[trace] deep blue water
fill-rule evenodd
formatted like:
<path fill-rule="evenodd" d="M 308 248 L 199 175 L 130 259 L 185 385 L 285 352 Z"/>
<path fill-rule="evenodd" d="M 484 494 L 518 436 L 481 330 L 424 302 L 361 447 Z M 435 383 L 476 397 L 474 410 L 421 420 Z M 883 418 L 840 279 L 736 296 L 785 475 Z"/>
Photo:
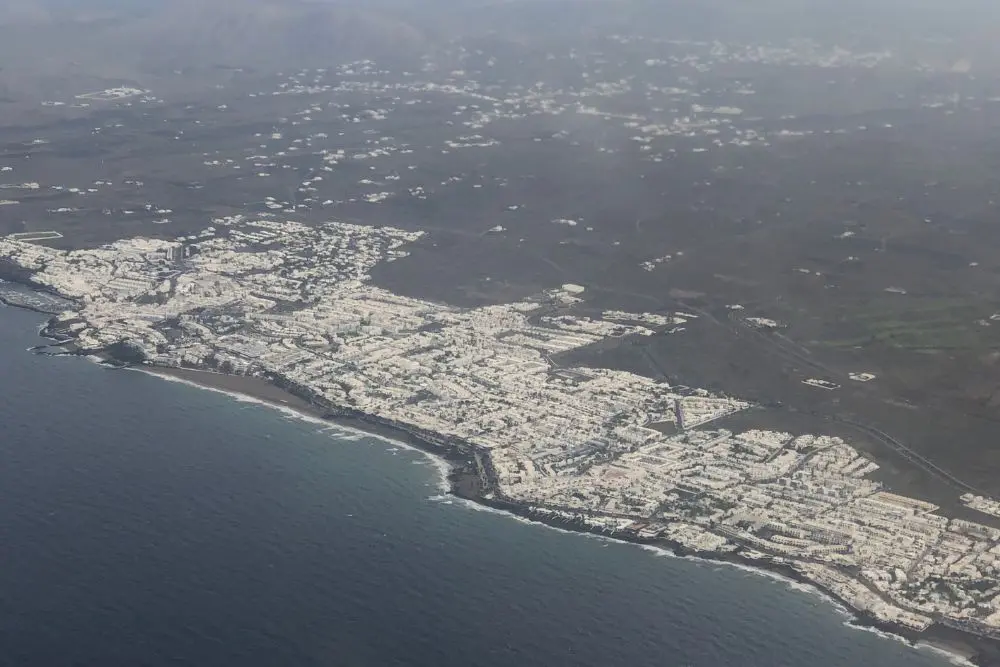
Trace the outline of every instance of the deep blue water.
<path fill-rule="evenodd" d="M 271 410 L 135 372 L 109 370 L 79 359 L 38 357 L 24 350 L 35 343 L 39 315 L 0 306 L 0 665 L 23 666 L 405 666 L 784 667 L 927 667 L 948 664 L 939 656 L 845 626 L 843 616 L 812 595 L 788 590 L 782 583 L 731 568 L 657 556 L 638 548 L 555 531 L 439 499 L 437 470 L 420 455 L 371 438 L 353 441 Z"/>

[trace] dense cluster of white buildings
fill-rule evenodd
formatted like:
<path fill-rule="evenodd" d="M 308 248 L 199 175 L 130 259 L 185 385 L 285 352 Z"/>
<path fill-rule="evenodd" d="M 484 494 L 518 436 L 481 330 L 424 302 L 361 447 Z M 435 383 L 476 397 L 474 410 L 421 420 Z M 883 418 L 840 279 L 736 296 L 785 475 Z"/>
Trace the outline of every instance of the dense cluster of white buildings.
<path fill-rule="evenodd" d="M 0 240 L 0 257 L 32 272 L 36 283 L 75 300 L 79 308 L 57 316 L 53 326 L 71 334 L 85 352 L 124 342 L 158 364 L 217 368 L 232 373 L 267 374 L 306 387 L 332 405 L 353 409 L 470 443 L 490 465 L 497 495 L 537 509 L 648 537 L 663 537 L 701 551 L 739 551 L 747 558 L 783 562 L 876 617 L 918 629 L 942 619 L 980 629 L 1000 626 L 1000 530 L 939 515 L 929 503 L 889 493 L 868 477 L 878 466 L 838 438 L 759 431 L 732 432 L 712 427 L 713 420 L 750 407 L 743 401 L 661 383 L 619 370 L 559 367 L 555 355 L 612 337 L 661 335 L 691 314 L 606 312 L 598 319 L 576 314 L 583 288 L 569 284 L 518 303 L 463 309 L 397 295 L 369 284 L 369 271 L 379 262 L 401 256 L 419 233 L 339 223 L 310 227 L 265 216 L 220 218 L 206 232 L 174 242 L 133 238 L 94 250 L 58 251 L 11 238 Z M 966 503 L 991 513 L 997 502 L 970 497 Z"/>
<path fill-rule="evenodd" d="M 876 618 L 919 629 L 939 620 L 986 632 L 1000 631 L 1000 530 L 940 515 L 934 505 L 888 492 L 869 476 L 878 466 L 841 439 L 758 430 L 731 432 L 714 422 L 750 406 L 742 401 L 614 370 L 561 366 L 558 355 L 616 337 L 660 335 L 682 331 L 693 313 L 608 311 L 588 318 L 575 309 L 586 290 L 567 284 L 521 302 L 467 309 L 397 295 L 372 285 L 368 274 L 377 263 L 401 259 L 419 232 L 337 223 L 311 227 L 282 219 L 351 202 L 382 203 L 397 197 L 423 200 L 467 180 L 477 189 L 507 181 L 459 171 L 417 184 L 404 177 L 424 159 L 420 152 L 484 151 L 502 145 L 512 122 L 543 116 L 564 116 L 594 132 L 532 136 L 531 142 L 562 141 L 578 146 L 581 133 L 601 137 L 592 146 L 601 154 L 635 150 L 641 159 L 659 163 L 677 153 L 760 145 L 813 130 L 765 130 L 753 113 L 753 81 L 715 83 L 699 77 L 722 63 L 869 69 L 893 59 L 889 53 L 852 53 L 811 44 L 734 46 L 717 43 L 648 41 L 652 55 L 637 72 L 624 73 L 600 52 L 560 51 L 544 58 L 579 75 L 559 82 L 511 82 L 484 74 L 500 62 L 456 44 L 443 60 L 413 62 L 413 72 L 387 72 L 370 60 L 284 74 L 274 89 L 248 93 L 255 100 L 294 100 L 295 109 L 238 151 L 198 153 L 201 172 L 236 171 L 263 182 L 305 160 L 313 163 L 281 197 L 266 196 L 260 216 L 220 218 L 201 234 L 170 241 L 134 238 L 91 250 L 57 251 L 29 242 L 59 237 L 59 232 L 24 232 L 0 240 L 0 258 L 32 272 L 36 283 L 74 300 L 77 306 L 53 321 L 86 352 L 124 343 L 153 363 L 270 376 L 305 388 L 326 402 L 469 443 L 488 466 L 494 494 L 538 511 L 649 539 L 660 537 L 700 552 L 738 552 L 746 559 L 783 563 Z M 390 116 L 422 106 L 449 115 L 429 145 L 413 146 L 390 135 Z M 102 179 L 74 188 L 13 178 L 0 188 L 10 198 L 50 191 L 87 198 L 114 184 Z M 148 90 L 121 86 L 78 96 L 72 107 L 158 103 Z M 103 209 L 103 215 L 147 213 L 168 224 L 173 210 L 148 201 L 134 210 Z M 1000 501 L 969 494 L 961 502 L 985 514 L 1000 518 Z M 309 125 L 329 129 L 334 119 L 363 133 L 361 141 L 348 142 Z M 365 169 L 348 194 L 332 194 L 334 178 Z M 642 260 L 640 267 L 653 272 L 685 251 Z M 550 223 L 592 232 L 581 216 L 553 218 Z M 759 329 L 780 329 L 778 321 L 749 316 L 744 323 Z M 831 381 L 807 379 L 811 388 L 835 390 Z M 81 208 L 62 205 L 47 214 L 75 214 Z M 611 36 L 610 43 L 630 44 L 643 38 Z M 863 127 L 821 129 L 833 134 L 867 130 Z M 522 209 L 522 204 L 505 202 L 505 216 Z M 868 382 L 876 376 L 858 371 L 850 379 Z M 15 206 L 20 200 L 2 198 L 0 206 Z M 123 181 L 138 190 L 141 179 Z"/>

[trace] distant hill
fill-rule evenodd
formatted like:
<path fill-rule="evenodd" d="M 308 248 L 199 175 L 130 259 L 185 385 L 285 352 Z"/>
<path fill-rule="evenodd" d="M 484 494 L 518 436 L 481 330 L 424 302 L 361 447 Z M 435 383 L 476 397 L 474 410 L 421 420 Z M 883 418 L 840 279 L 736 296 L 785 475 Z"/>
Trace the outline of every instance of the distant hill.
<path fill-rule="evenodd" d="M 356 2 L 351 5 L 280 0 L 179 0 L 150 15 L 128 24 L 120 38 L 130 52 L 136 53 L 147 65 L 173 64 L 184 65 L 194 61 L 237 66 L 276 64 L 283 66 L 303 64 L 333 64 L 347 57 L 394 55 L 419 52 L 425 46 L 422 32 L 384 12 L 363 9 L 366 3 Z"/>
<path fill-rule="evenodd" d="M 113 0 L 0 0 L 0 55 L 3 61 L 24 63 L 75 62 L 82 70 L 106 70 L 120 76 L 128 69 L 137 75 L 144 71 L 194 66 L 281 67 L 334 64 L 353 57 L 405 57 L 417 54 L 427 47 L 426 33 L 391 13 L 385 2 L 352 2 L 285 0 L 151 0 L 144 2 Z"/>
<path fill-rule="evenodd" d="M 398 59 L 408 62 L 457 36 L 475 36 L 495 41 L 534 42 L 543 45 L 580 34 L 640 33 L 649 37 L 782 43 L 789 38 L 807 37 L 854 48 L 911 49 L 915 60 L 953 63 L 972 72 L 997 61 L 1000 47 L 993 34 L 1000 10 L 984 0 L 880 0 L 874 3 L 862 0 L 549 0 L 0 0 L 0 63 L 23 81 L 26 75 L 59 76 L 71 62 L 73 74 L 136 79 L 154 72 L 221 66 L 277 70 L 301 66 L 329 66 L 355 58 Z"/>

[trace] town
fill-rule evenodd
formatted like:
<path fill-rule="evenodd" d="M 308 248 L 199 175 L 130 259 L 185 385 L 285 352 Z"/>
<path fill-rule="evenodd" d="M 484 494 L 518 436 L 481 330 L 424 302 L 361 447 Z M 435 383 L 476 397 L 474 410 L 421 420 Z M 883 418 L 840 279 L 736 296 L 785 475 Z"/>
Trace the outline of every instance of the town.
<path fill-rule="evenodd" d="M 371 284 L 370 273 L 379 263 L 402 258 L 421 232 L 336 222 L 310 226 L 265 214 L 219 217 L 203 232 L 171 241 L 136 237 L 94 249 L 57 250 L 11 236 L 0 241 L 5 270 L 77 304 L 54 317 L 46 330 L 80 353 L 106 353 L 131 362 L 261 376 L 305 393 L 322 405 L 373 417 L 468 446 L 489 477 L 484 496 L 623 536 L 668 541 L 700 554 L 739 554 L 743 560 L 786 566 L 873 619 L 918 631 L 937 623 L 995 637 L 1000 634 L 1000 529 L 939 514 L 934 504 L 892 493 L 870 477 L 878 466 L 841 438 L 757 430 L 729 430 L 714 423 L 753 408 L 748 402 L 698 389 L 673 386 L 624 371 L 560 365 L 559 354 L 610 339 L 664 335 L 696 314 L 605 311 L 600 318 L 581 315 L 587 288 L 567 283 L 514 303 L 463 308 L 398 295 Z M 996 500 L 966 497 L 964 503 L 994 514 Z"/>

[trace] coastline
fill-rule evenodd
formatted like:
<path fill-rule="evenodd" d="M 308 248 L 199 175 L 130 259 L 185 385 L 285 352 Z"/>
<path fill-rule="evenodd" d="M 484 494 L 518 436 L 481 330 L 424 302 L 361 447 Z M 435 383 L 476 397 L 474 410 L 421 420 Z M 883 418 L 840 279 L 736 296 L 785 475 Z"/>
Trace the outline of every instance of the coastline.
<path fill-rule="evenodd" d="M 172 381 L 177 381 L 203 390 L 214 391 L 265 405 L 273 409 L 293 411 L 297 416 L 319 424 L 330 424 L 418 451 L 440 462 L 439 470 L 443 476 L 441 493 L 499 513 L 565 532 L 588 535 L 622 544 L 636 545 L 654 551 L 660 555 L 734 567 L 759 576 L 769 576 L 792 588 L 818 596 L 847 617 L 844 623 L 857 630 L 873 632 L 919 649 L 937 651 L 955 664 L 994 667 L 1000 664 L 1000 647 L 984 638 L 936 624 L 921 632 L 913 631 L 875 619 L 852 607 L 849 602 L 807 578 L 787 564 L 749 559 L 736 552 L 719 553 L 693 550 L 669 539 L 642 539 L 621 533 L 614 534 L 587 526 L 581 522 L 552 516 L 515 503 L 485 497 L 475 483 L 478 479 L 473 460 L 447 451 L 404 430 L 351 417 L 325 415 L 323 410 L 261 378 L 229 375 L 207 370 L 137 365 L 123 367 Z"/>
<path fill-rule="evenodd" d="M 318 424 L 338 427 L 422 452 L 438 464 L 442 477 L 442 492 L 479 507 L 563 531 L 588 534 L 622 543 L 636 544 L 664 555 L 733 566 L 760 575 L 780 579 L 790 587 L 801 587 L 822 597 L 850 618 L 847 624 L 857 629 L 875 632 L 915 647 L 946 654 L 953 663 L 986 667 L 1000 667 L 1000 643 L 988 637 L 935 623 L 922 632 L 877 620 L 785 563 L 749 558 L 738 552 L 698 551 L 666 538 L 645 539 L 619 531 L 613 533 L 587 525 L 580 519 L 561 518 L 515 502 L 497 499 L 489 493 L 489 472 L 472 447 L 382 419 L 349 410 L 330 410 L 305 398 L 306 389 L 282 385 L 281 379 L 232 375 L 209 369 L 167 367 L 116 358 L 113 349 L 97 354 L 83 352 L 74 348 L 70 337 L 51 330 L 50 321 L 40 328 L 39 334 L 54 343 L 33 348 L 34 352 L 45 354 L 55 347 L 62 355 L 87 356 L 107 366 L 137 371 L 263 405 Z M 51 317 L 52 313 L 23 304 L 4 301 L 9 306 L 26 309 Z M 30 290 L 34 285 L 20 283 Z"/>

